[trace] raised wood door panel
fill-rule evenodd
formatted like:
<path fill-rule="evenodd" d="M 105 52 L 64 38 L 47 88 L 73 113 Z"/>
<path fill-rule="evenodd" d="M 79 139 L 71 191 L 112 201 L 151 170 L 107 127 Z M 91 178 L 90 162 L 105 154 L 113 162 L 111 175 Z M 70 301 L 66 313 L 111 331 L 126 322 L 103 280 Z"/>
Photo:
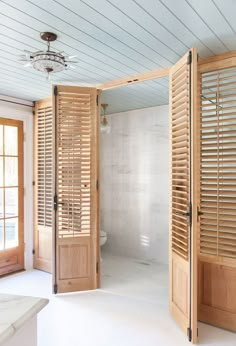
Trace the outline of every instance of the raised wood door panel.
<path fill-rule="evenodd" d="M 24 269 L 24 197 L 23 144 L 23 123 L 22 121 L 0 118 L 0 275 L 2 275 Z"/>
<path fill-rule="evenodd" d="M 193 130 L 193 120 L 196 100 L 193 89 L 196 84 L 197 55 L 195 48 L 189 52 L 175 65 L 170 69 L 170 118 L 171 140 L 171 201 L 170 218 L 171 218 L 170 241 L 170 311 L 173 317 L 193 342 L 197 339 L 196 293 L 197 278 L 196 273 L 196 237 L 193 231 L 191 222 L 192 216 L 192 190 L 193 186 L 192 175 L 192 168 L 193 162 L 192 158 L 193 142 L 192 134 Z"/>
<path fill-rule="evenodd" d="M 50 272 L 52 272 L 52 239 L 53 235 L 52 230 L 53 204 L 53 132 L 52 109 L 52 102 L 51 98 L 46 100 L 38 101 L 35 103 L 34 126 L 34 268 Z"/>
<path fill-rule="evenodd" d="M 99 226 L 98 221 L 98 173 L 97 168 L 98 140 L 97 131 L 99 112 L 97 104 L 98 92 L 95 88 L 88 88 L 64 86 L 55 86 L 54 92 L 55 142 L 55 207 L 56 211 L 55 228 L 55 256 L 54 289 L 55 293 L 97 289 L 97 276 L 96 269 L 98 265 L 97 251 L 98 231 Z"/>
<path fill-rule="evenodd" d="M 236 288 L 236 92 L 236 67 L 227 67 L 224 61 L 222 67 L 219 61 L 217 69 L 204 71 L 204 66 L 201 67 L 200 81 L 201 103 L 201 109 L 200 113 L 201 127 L 200 157 L 201 161 L 200 187 L 200 209 L 201 213 L 200 222 L 199 264 L 199 319 L 217 326 L 236 331 L 236 300 L 235 296 Z"/>

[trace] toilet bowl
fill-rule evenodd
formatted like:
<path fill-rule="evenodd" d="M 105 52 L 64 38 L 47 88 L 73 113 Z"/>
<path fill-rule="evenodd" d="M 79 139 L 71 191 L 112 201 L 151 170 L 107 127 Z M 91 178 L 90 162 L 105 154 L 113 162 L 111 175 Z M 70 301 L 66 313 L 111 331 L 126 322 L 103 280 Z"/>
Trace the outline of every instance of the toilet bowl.
<path fill-rule="evenodd" d="M 105 231 L 101 230 L 100 231 L 100 246 L 102 246 L 106 243 L 107 239 L 107 235 Z"/>

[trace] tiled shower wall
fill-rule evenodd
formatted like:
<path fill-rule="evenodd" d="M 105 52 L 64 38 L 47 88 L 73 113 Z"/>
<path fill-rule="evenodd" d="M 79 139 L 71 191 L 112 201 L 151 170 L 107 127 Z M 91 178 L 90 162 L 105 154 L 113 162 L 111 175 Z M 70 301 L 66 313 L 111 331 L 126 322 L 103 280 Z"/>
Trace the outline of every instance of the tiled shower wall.
<path fill-rule="evenodd" d="M 163 263 L 168 263 L 168 243 L 169 195 L 169 126 L 168 106 L 155 107 L 115 114 L 107 116 L 111 126 L 111 134 L 101 134 L 101 228 L 107 232 L 109 238 L 101 251 L 107 251 L 115 255 L 129 256 L 135 258 Z"/>

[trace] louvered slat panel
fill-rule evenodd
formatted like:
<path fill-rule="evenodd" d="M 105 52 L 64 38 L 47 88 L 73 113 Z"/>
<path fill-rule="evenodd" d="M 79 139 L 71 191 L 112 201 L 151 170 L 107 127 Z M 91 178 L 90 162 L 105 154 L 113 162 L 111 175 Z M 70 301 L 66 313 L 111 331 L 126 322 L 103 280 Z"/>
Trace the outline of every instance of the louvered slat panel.
<path fill-rule="evenodd" d="M 35 226 L 34 247 L 35 252 L 34 259 L 34 268 L 51 272 L 52 266 L 52 239 L 53 197 L 53 128 L 52 105 L 51 99 L 38 101 L 36 102 L 35 113 L 34 133 L 35 135 L 34 141 L 35 149 L 34 151 L 35 155 L 34 160 L 35 164 L 34 177 L 35 182 L 34 211 Z"/>
<path fill-rule="evenodd" d="M 37 109 L 37 140 L 37 159 L 38 163 L 37 172 L 37 192 L 38 200 L 37 198 L 38 217 L 37 221 L 39 226 L 52 227 L 52 158 L 53 160 L 52 151 L 52 107 L 48 105 L 46 108 L 43 102 L 40 107 L 40 103 Z"/>
<path fill-rule="evenodd" d="M 236 184 L 236 101 L 235 97 L 236 81 L 236 72 L 235 68 L 226 68 L 214 72 L 201 74 L 201 93 L 202 97 L 200 114 L 201 120 L 201 207 L 203 214 L 200 223 L 200 252 L 217 256 L 231 258 L 236 258 Z"/>
<path fill-rule="evenodd" d="M 189 145 L 189 90 L 188 86 L 189 76 L 189 66 L 185 64 L 172 75 L 171 84 L 171 113 L 172 124 L 171 129 L 172 151 L 172 232 L 171 234 L 172 250 L 184 259 L 187 259 L 189 252 L 188 225 L 186 216 L 180 214 L 186 213 L 189 205 Z"/>
<path fill-rule="evenodd" d="M 57 168 L 58 200 L 59 204 L 58 211 L 58 238 L 65 238 L 76 237 L 82 234 L 90 234 L 91 228 L 90 220 L 91 206 L 91 133 L 92 121 L 91 114 L 94 111 L 90 94 L 82 93 L 65 92 L 61 91 L 58 95 L 57 126 Z"/>

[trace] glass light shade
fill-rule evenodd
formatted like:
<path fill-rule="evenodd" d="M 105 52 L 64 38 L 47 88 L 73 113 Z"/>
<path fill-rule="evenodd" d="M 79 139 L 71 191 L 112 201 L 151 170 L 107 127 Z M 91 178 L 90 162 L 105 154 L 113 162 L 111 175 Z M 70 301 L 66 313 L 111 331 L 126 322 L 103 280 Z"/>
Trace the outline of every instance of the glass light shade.
<path fill-rule="evenodd" d="M 43 72 L 51 72 L 49 73 L 59 72 L 65 70 L 67 66 L 64 58 L 62 55 L 55 52 L 48 51 L 46 52 L 39 52 L 36 54 L 32 56 L 32 66 L 37 70 Z"/>
<path fill-rule="evenodd" d="M 101 119 L 100 129 L 101 133 L 104 133 L 109 134 L 111 130 L 111 127 L 107 120 L 107 119 L 104 114 Z"/>

